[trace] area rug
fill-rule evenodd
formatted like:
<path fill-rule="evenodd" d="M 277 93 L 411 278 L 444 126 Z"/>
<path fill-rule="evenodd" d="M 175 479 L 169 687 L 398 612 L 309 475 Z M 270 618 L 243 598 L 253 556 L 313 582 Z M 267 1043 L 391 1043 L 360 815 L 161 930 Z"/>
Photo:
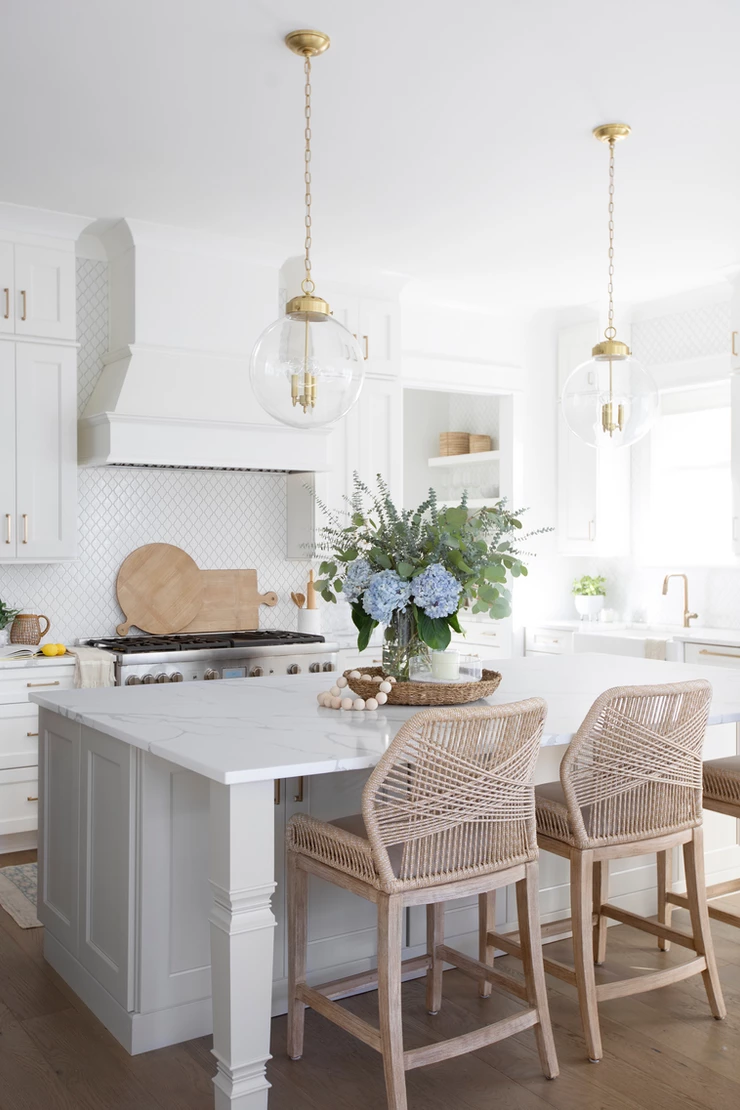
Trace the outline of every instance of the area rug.
<path fill-rule="evenodd" d="M 37 863 L 24 864 L 0 868 L 0 907 L 8 913 L 22 929 L 41 927 L 42 923 L 38 919 L 36 915 L 37 889 Z"/>

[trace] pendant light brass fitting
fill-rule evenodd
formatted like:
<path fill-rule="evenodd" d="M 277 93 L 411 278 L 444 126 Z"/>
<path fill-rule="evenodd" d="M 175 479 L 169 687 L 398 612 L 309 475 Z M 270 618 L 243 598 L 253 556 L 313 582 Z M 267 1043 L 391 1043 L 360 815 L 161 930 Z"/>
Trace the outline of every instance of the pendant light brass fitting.
<path fill-rule="evenodd" d="M 286 315 L 298 313 L 306 314 L 307 319 L 318 323 L 327 316 L 331 315 L 331 310 L 329 304 L 319 296 L 302 294 L 289 300 L 286 305 Z"/>
<path fill-rule="evenodd" d="M 600 361 L 622 360 L 630 357 L 631 351 L 628 345 L 621 341 L 614 339 L 607 339 L 595 345 L 592 349 L 592 357 Z"/>
<path fill-rule="evenodd" d="M 285 42 L 291 51 L 298 55 L 306 57 L 314 57 L 324 52 L 329 48 L 331 40 L 328 35 L 320 31 L 303 29 L 294 31 L 285 36 Z"/>
<path fill-rule="evenodd" d="M 631 132 L 631 127 L 623 123 L 611 123 L 598 126 L 593 129 L 593 135 L 600 141 L 605 143 L 621 141 L 629 136 Z"/>

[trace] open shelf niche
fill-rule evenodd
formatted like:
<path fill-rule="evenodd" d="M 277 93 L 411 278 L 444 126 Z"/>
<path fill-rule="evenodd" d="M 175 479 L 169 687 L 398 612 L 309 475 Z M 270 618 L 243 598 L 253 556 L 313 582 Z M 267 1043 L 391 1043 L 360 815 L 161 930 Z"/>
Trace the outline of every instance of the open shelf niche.
<path fill-rule="evenodd" d="M 499 432 L 500 400 L 498 396 L 428 390 L 404 389 L 404 505 L 413 508 L 425 499 L 430 487 L 435 489 L 440 504 L 458 504 L 464 489 L 468 490 L 468 502 L 471 508 L 479 508 L 496 503 L 500 497 L 499 452 Z M 439 435 L 448 431 L 465 432 L 491 436 L 493 450 L 485 452 L 455 456 L 439 456 Z"/>

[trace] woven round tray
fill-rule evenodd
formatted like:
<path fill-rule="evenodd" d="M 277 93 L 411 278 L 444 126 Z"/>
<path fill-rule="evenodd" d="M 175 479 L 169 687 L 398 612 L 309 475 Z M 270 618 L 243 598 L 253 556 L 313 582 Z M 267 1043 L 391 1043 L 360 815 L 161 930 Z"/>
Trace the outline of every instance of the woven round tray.
<path fill-rule="evenodd" d="M 501 673 L 484 669 L 482 680 L 465 683 L 448 683 L 397 682 L 392 685 L 391 691 L 387 696 L 387 704 L 415 706 L 445 706 L 468 703 L 492 695 L 501 682 Z M 344 675 L 351 690 L 365 700 L 376 695 L 378 691 L 378 684 L 374 681 L 369 682 L 350 677 L 352 671 L 345 671 Z M 386 677 L 381 667 L 364 668 L 362 674 Z"/>

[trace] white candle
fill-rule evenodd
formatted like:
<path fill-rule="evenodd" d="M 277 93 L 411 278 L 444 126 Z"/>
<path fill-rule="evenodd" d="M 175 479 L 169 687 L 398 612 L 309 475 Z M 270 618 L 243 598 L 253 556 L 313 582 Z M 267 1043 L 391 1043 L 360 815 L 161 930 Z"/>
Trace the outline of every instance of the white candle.
<path fill-rule="evenodd" d="M 440 680 L 453 681 L 457 680 L 459 676 L 459 653 L 455 651 L 440 652 L 431 652 L 431 659 L 432 673 L 433 677 Z"/>

